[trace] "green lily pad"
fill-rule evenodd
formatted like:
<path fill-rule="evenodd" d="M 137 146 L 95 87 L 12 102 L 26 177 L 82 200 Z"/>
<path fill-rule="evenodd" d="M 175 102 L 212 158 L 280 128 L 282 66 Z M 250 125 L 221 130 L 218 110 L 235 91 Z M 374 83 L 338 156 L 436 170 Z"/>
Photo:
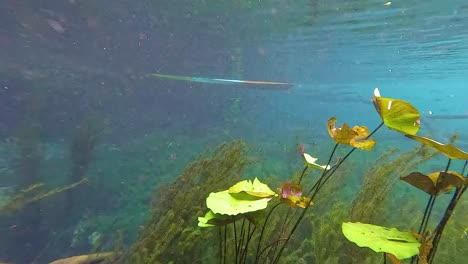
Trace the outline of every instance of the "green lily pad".
<path fill-rule="evenodd" d="M 272 198 L 261 198 L 250 195 L 246 193 L 242 193 L 232 194 L 227 190 L 219 192 L 211 193 L 206 200 L 207 207 L 217 214 L 232 215 L 236 215 L 261 210 L 267 208 L 268 202 Z"/>
<path fill-rule="evenodd" d="M 226 215 L 215 214 L 210 209 L 205 215 L 204 217 L 198 217 L 198 226 L 201 227 L 205 227 L 220 226 L 228 224 L 233 222 L 237 220 L 238 218 L 239 217 L 235 217 Z"/>
<path fill-rule="evenodd" d="M 319 159 L 313 157 L 310 155 L 306 153 L 302 153 L 304 160 L 307 166 L 311 168 L 316 168 L 321 170 L 325 170 L 325 169 L 329 170 L 331 167 L 330 165 L 326 166 L 327 165 L 320 165 L 315 162 Z"/>
<path fill-rule="evenodd" d="M 342 231 L 346 238 L 352 242 L 356 243 L 360 247 L 367 247 L 376 252 L 384 252 L 392 254 L 399 259 L 406 259 L 418 254 L 421 243 L 409 232 L 401 232 L 394 228 L 388 228 L 371 224 L 344 222 L 342 225 Z"/>
<path fill-rule="evenodd" d="M 419 131 L 420 125 L 420 114 L 418 110 L 408 102 L 398 99 L 389 98 L 381 97 L 378 88 L 375 88 L 374 92 L 373 101 L 375 107 L 385 125 L 389 128 L 405 134 L 415 135 Z"/>
<path fill-rule="evenodd" d="M 230 194 L 245 192 L 250 195 L 263 198 L 276 196 L 276 193 L 271 190 L 267 185 L 261 182 L 256 178 L 255 178 L 253 182 L 253 183 L 249 180 L 245 180 L 237 183 L 228 189 Z"/>
<path fill-rule="evenodd" d="M 419 136 L 413 135 L 404 135 L 407 137 L 417 141 L 427 146 L 429 146 L 435 149 L 441 153 L 452 159 L 468 160 L 468 153 L 461 150 L 456 147 L 452 144 L 443 144 L 441 143 L 426 137 Z"/>

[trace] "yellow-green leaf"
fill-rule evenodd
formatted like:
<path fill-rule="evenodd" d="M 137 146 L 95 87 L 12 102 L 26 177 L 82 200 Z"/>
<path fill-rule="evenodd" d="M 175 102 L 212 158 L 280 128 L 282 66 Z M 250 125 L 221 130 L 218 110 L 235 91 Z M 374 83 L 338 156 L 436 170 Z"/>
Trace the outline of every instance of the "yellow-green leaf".
<path fill-rule="evenodd" d="M 337 118 L 333 117 L 328 120 L 328 131 L 330 136 L 334 139 L 336 143 L 349 145 L 354 147 L 363 149 L 367 150 L 371 150 L 374 146 L 376 144 L 375 140 L 371 139 L 366 139 L 369 135 L 367 127 L 363 126 L 356 126 L 351 129 L 347 124 L 343 124 L 341 128 L 336 127 L 336 119 Z"/>
<path fill-rule="evenodd" d="M 468 153 L 461 150 L 456 147 L 452 144 L 443 144 L 441 143 L 426 137 L 419 136 L 413 135 L 404 135 L 407 137 L 417 141 L 427 146 L 429 146 L 437 150 L 451 159 L 453 159 L 468 160 Z"/>
<path fill-rule="evenodd" d="M 308 206 L 314 205 L 313 204 L 313 203 L 309 197 L 304 197 L 288 196 L 288 197 L 283 199 L 289 206 L 296 207 L 305 208 Z"/>
<path fill-rule="evenodd" d="M 216 214 L 209 210 L 205 215 L 204 217 L 198 217 L 198 226 L 201 227 L 205 227 L 220 226 L 228 224 L 233 222 L 237 220 L 239 218 L 227 215 Z"/>
<path fill-rule="evenodd" d="M 229 189 L 229 193 L 233 194 L 236 193 L 245 192 L 250 195 L 263 198 L 266 197 L 272 197 L 276 195 L 276 193 L 271 190 L 267 185 L 261 182 L 260 182 L 256 177 L 252 183 L 250 180 L 245 180 L 237 183 L 231 187 Z"/>
<path fill-rule="evenodd" d="M 370 224 L 346 222 L 342 224 L 342 231 L 346 238 L 352 242 L 356 243 L 360 247 L 367 247 L 376 252 L 384 252 L 392 254 L 399 259 L 404 259 L 409 258 L 419 253 L 419 246 L 421 245 L 413 235 L 409 232 L 401 232 L 394 228 L 388 228 Z"/>
<path fill-rule="evenodd" d="M 389 128 L 405 134 L 415 135 L 419 131 L 420 125 L 420 114 L 418 110 L 412 105 L 408 102 L 403 100 L 383 97 L 381 97 L 378 88 L 375 88 L 374 92 L 373 101 L 374 105 L 382 120 L 385 125 Z"/>
<path fill-rule="evenodd" d="M 207 207 L 213 211 L 216 214 L 235 215 L 261 210 L 266 208 L 269 200 L 272 198 L 261 198 L 257 197 L 244 193 L 240 193 L 232 194 L 227 190 L 219 192 L 212 193 L 207 197 L 206 201 Z"/>

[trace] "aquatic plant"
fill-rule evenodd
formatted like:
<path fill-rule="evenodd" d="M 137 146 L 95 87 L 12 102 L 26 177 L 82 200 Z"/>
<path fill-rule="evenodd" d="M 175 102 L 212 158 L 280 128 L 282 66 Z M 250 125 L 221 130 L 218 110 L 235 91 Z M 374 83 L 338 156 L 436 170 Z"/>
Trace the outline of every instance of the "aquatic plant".
<path fill-rule="evenodd" d="M 217 233 L 212 230 L 201 230 L 196 227 L 196 216 L 203 216 L 205 198 L 209 193 L 220 189 L 228 183 L 234 183 L 240 176 L 242 172 L 250 162 L 247 158 L 245 145 L 240 140 L 232 143 L 220 145 L 211 155 L 201 156 L 186 167 L 184 171 L 170 185 L 162 185 L 156 190 L 152 207 L 153 211 L 150 219 L 143 229 L 140 236 L 127 254 L 123 257 L 126 263 L 186 263 L 200 262 L 204 259 L 211 259 L 217 253 L 207 250 L 216 243 L 213 239 Z"/>
<path fill-rule="evenodd" d="M 315 164 L 316 159 L 305 153 L 303 148 L 300 149 L 306 164 L 297 184 L 289 183 L 283 184 L 279 197 L 290 205 L 298 205 L 303 209 L 296 218 L 289 208 L 276 240 L 267 244 L 263 239 L 267 229 L 274 230 L 277 223 L 270 223 L 269 220 L 274 219 L 272 215 L 281 202 L 271 206 L 263 220 L 263 225 L 247 216 L 248 211 L 233 210 L 232 203 L 225 203 L 223 208 L 217 207 L 216 212 L 209 212 L 201 222 L 201 226 L 224 226 L 224 239 L 220 236 L 221 240 L 219 254 L 222 259 L 226 259 L 226 255 L 231 254 L 227 249 L 227 235 L 229 230 L 233 230 L 234 250 L 235 263 L 243 263 L 247 261 L 250 254 L 247 247 L 252 239 L 256 239 L 256 252 L 254 262 L 267 262 L 278 263 L 288 242 L 304 217 L 312 202 L 324 185 L 351 154 L 358 148 L 371 150 L 376 142 L 370 138 L 376 131 L 384 125 L 391 129 L 404 134 L 411 138 L 417 138 L 422 142 L 440 151 L 447 151 L 446 155 L 452 158 L 464 158 L 466 153 L 454 148 L 415 136 L 420 127 L 419 112 L 412 105 L 405 101 L 397 99 L 381 97 L 379 91 L 375 88 L 373 100 L 375 107 L 383 122 L 370 134 L 365 126 L 356 126 L 352 128 L 344 124 L 340 127 L 336 127 L 336 118 L 330 118 L 328 122 L 328 132 L 336 144 L 326 165 L 322 166 Z M 407 154 L 381 168 L 377 175 L 381 178 L 375 177 L 368 177 L 361 194 L 355 204 L 354 217 L 372 219 L 372 215 L 365 210 L 371 207 L 367 202 L 377 201 L 377 208 L 396 181 L 395 178 L 387 181 L 382 181 L 382 176 L 390 174 L 390 169 L 400 168 L 400 172 L 413 167 L 435 155 L 431 152 L 427 152 L 419 149 Z M 450 178 L 439 190 L 445 190 L 457 187 L 456 193 L 437 229 L 434 239 L 426 235 L 423 228 L 414 236 L 409 232 L 404 235 L 416 243 L 408 254 L 397 251 L 387 250 L 391 259 L 398 262 L 400 258 L 407 258 L 418 254 L 420 259 L 430 263 L 436 249 L 438 240 L 446 222 L 465 187 L 465 177 L 459 174 L 451 178 L 442 173 L 446 179 Z M 307 202 L 298 202 L 297 194 L 302 195 L 302 187 L 300 183 L 306 171 L 309 167 L 319 168 L 323 171 L 321 176 L 310 189 L 306 197 L 300 199 Z M 344 157 L 339 159 L 335 165 L 330 164 L 339 144 L 348 145 L 353 147 Z M 422 219 L 428 219 L 434 202 L 430 202 Z M 261 206 L 245 205 L 255 211 L 263 211 L 267 204 Z M 418 153 L 425 154 L 421 159 L 411 162 L 409 158 L 413 157 Z M 374 193 L 372 187 L 379 184 L 383 186 L 380 193 Z M 212 193 L 207 199 L 207 207 L 213 210 L 213 205 L 209 201 L 211 196 L 217 193 Z M 231 191 L 227 190 L 220 193 L 225 197 L 232 197 Z M 234 215 L 244 214 L 244 217 L 226 218 L 229 214 Z M 242 218 L 241 229 L 236 232 L 238 223 Z M 439 182 L 438 178 L 432 177 L 430 182 Z M 249 221 L 246 230 L 245 218 Z M 259 232 L 258 237 L 254 236 L 257 229 Z M 284 199 L 289 196 L 295 199 Z M 432 249 L 429 244 L 435 245 Z M 254 228 L 250 229 L 253 223 Z M 220 198 L 226 200 L 229 198 Z M 247 234 L 247 238 L 243 237 Z"/>
<path fill-rule="evenodd" d="M 383 204 L 387 196 L 394 186 L 399 180 L 399 176 L 408 173 L 412 170 L 416 169 L 420 164 L 434 157 L 438 152 L 426 150 L 426 146 L 421 146 L 400 155 L 392 160 L 391 158 L 395 153 L 397 149 L 391 149 L 378 158 L 378 164 L 375 164 L 364 174 L 361 186 L 356 197 L 353 201 L 349 217 L 350 221 L 372 222 L 376 221 L 378 216 L 383 214 L 382 210 Z"/>
<path fill-rule="evenodd" d="M 419 251 L 412 255 L 418 255 L 418 257 L 413 257 L 412 262 L 432 263 L 443 231 L 459 199 L 468 185 L 466 179 L 463 175 L 467 162 L 466 162 L 461 174 L 454 172 L 448 172 L 449 167 L 452 159 L 457 159 L 468 160 L 468 154 L 460 150 L 451 144 L 445 145 L 431 139 L 414 135 L 418 131 L 413 131 L 394 129 L 403 133 L 408 137 L 416 140 L 424 144 L 433 148 L 449 157 L 449 160 L 444 172 L 436 172 L 432 173 L 427 176 L 418 172 L 414 172 L 406 176 L 400 176 L 401 179 L 430 194 L 430 198 L 425 209 L 423 218 L 418 232 L 413 235 L 420 241 Z M 443 216 L 436 228 L 434 235 L 429 235 L 426 231 L 428 223 L 435 201 L 436 196 L 443 191 L 449 191 L 453 189 L 456 189 L 452 199 L 447 207 Z M 412 257 L 407 255 L 398 257 L 394 255 L 390 259 L 395 263 L 400 263 L 398 259 Z M 391 108 L 393 100 L 381 100 Z M 419 118 L 416 123 L 419 125 Z M 384 263 L 386 257 L 384 255 Z M 369 241 L 372 238 L 368 237 Z M 383 252 L 392 253 L 388 251 Z M 412 132 L 413 134 L 407 133 Z"/>
<path fill-rule="evenodd" d="M 346 125 L 337 128 L 335 118 L 330 118 L 327 126 L 331 137 L 336 143 L 326 165 L 321 165 L 301 147 L 299 151 L 304 162 L 304 168 L 301 173 L 294 174 L 291 180 L 282 183 L 276 191 L 258 179 L 238 181 L 242 171 L 249 163 L 245 158 L 244 144 L 238 142 L 222 146 L 210 157 L 202 157 L 195 161 L 170 185 L 163 185 L 156 191 L 151 219 L 144 228 L 138 240 L 123 258 L 122 262 L 145 263 L 213 262 L 215 258 L 222 262 L 233 260 L 237 263 L 278 263 L 280 259 L 286 263 L 339 263 L 352 260 L 362 263 L 376 263 L 376 258 L 361 253 L 370 251 L 352 249 L 339 231 L 343 222 L 366 222 L 375 227 L 375 222 L 385 222 L 393 226 L 393 222 L 382 219 L 386 212 L 383 203 L 391 201 L 387 197 L 402 175 L 409 174 L 422 163 L 435 156 L 438 152 L 429 150 L 427 146 L 420 146 L 393 159 L 394 150 L 390 150 L 378 159 L 378 163 L 365 173 L 361 187 L 356 193 L 356 198 L 343 203 L 338 200 L 346 196 L 336 195 L 344 184 L 347 172 L 338 169 L 357 147 L 369 150 L 377 143 L 369 138 L 376 130 L 385 125 L 394 130 L 405 133 L 417 133 L 415 127 L 419 127 L 418 116 L 410 104 L 401 100 L 382 98 L 376 93 L 374 101 L 383 121 L 372 133 L 363 126 L 350 127 Z M 418 245 L 418 253 L 412 248 L 411 253 L 419 256 L 420 262 L 431 261 L 435 255 L 434 248 L 436 235 L 448 223 L 449 217 L 444 217 L 433 236 L 420 232 L 404 233 L 404 237 Z M 441 182 L 440 190 L 447 191 L 452 188 L 462 189 L 461 178 L 466 178 L 459 173 L 456 180 L 450 179 L 447 184 Z M 339 144 L 352 146 L 350 150 L 333 164 L 332 160 Z M 385 257 L 398 264 L 399 259 L 409 256 L 391 250 Z M 413 174 L 423 179 L 425 187 L 429 182 L 437 187 L 438 179 L 420 174 Z M 307 173 L 309 169 L 321 170 L 321 176 L 314 181 Z M 302 232 L 295 235 L 302 239 L 300 243 L 289 241 L 300 223 Z M 314 204 L 321 206 L 308 214 L 304 213 Z M 201 229 L 195 227 L 194 217 L 198 217 L 198 226 L 209 228 Z M 359 245 L 367 243 L 366 238 L 360 238 Z M 451 177 L 439 172 L 441 179 Z M 386 110 L 394 108 L 399 114 Z M 404 206 L 415 206 L 412 202 Z"/>
<path fill-rule="evenodd" d="M 72 182 L 79 182 L 83 180 L 90 163 L 91 163 L 93 157 L 93 153 L 97 143 L 98 138 L 102 131 L 102 127 L 99 126 L 97 118 L 88 118 L 83 121 L 77 130 L 72 140 L 70 147 L 70 157 L 72 162 L 71 177 Z M 76 189 L 67 193 L 66 206 L 67 211 L 66 213 L 70 215 L 73 212 L 78 213 L 76 209 L 77 204 L 80 204 L 75 200 L 79 199 L 79 194 Z"/>
<path fill-rule="evenodd" d="M 43 188 L 45 184 L 43 183 L 37 183 L 30 186 L 24 189 L 20 190 L 9 198 L 5 204 L 0 207 L 0 215 L 10 215 L 15 213 L 19 211 L 28 205 L 33 203 L 50 197 L 77 187 L 87 182 L 87 178 L 81 179 L 81 181 L 61 187 L 57 187 L 49 190 Z"/>

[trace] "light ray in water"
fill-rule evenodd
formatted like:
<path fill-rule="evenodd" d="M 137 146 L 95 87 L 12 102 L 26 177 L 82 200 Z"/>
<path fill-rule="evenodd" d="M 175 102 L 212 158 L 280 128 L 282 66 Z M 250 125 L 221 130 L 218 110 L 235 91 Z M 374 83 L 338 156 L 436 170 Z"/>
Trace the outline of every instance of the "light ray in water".
<path fill-rule="evenodd" d="M 292 88 L 292 83 L 280 82 L 265 81 L 245 80 L 224 79 L 212 78 L 200 77 L 180 76 L 176 75 L 158 74 L 152 74 L 150 75 L 159 78 L 170 79 L 182 81 L 195 82 L 203 83 L 218 84 L 239 84 L 256 85 L 260 85 L 265 86 L 270 89 L 284 89 L 284 90 Z"/>

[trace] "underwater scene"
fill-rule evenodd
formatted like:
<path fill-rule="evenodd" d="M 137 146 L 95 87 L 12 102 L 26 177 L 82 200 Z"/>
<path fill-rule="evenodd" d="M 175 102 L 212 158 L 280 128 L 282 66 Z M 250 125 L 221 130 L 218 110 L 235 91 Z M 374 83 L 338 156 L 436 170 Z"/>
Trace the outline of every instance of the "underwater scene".
<path fill-rule="evenodd" d="M 467 264 L 468 252 L 468 74 L 468 2 L 464 0 L 431 1 L 329 0 L 21 0 L 1 0 L 0 9 L 0 264 L 111 264 L 195 263 L 426 264 Z"/>

